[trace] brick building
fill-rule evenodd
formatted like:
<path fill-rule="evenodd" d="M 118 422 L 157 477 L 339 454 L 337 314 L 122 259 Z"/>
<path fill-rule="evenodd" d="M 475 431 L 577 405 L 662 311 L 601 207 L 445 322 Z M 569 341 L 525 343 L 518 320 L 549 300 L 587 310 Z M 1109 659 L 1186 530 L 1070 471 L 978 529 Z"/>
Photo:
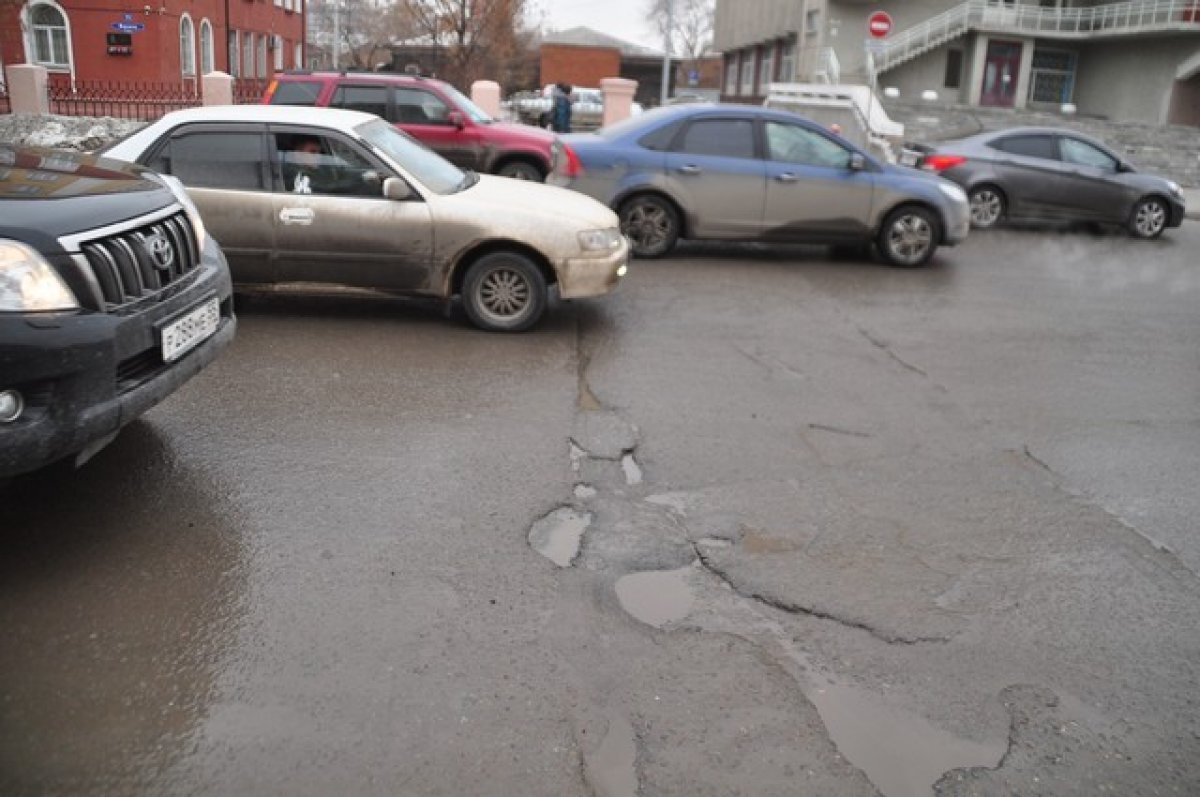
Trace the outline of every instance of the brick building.
<path fill-rule="evenodd" d="M 28 0 L 24 3 L 0 3 L 0 60 L 4 65 L 29 63 L 46 67 L 55 82 L 81 83 L 103 81 L 130 83 L 197 84 L 199 75 L 212 71 L 225 71 L 237 77 L 265 78 L 278 69 L 302 67 L 304 63 L 304 0 L 157 0 L 139 7 L 120 0 Z"/>
<path fill-rule="evenodd" d="M 564 82 L 576 87 L 597 88 L 603 78 L 620 77 L 638 81 L 638 86 L 635 100 L 646 106 L 657 105 L 660 98 L 661 74 L 663 55 L 660 51 L 630 43 L 584 27 L 579 27 L 547 35 L 540 46 L 540 80 L 542 84 Z M 672 88 L 676 77 L 671 73 Z"/>

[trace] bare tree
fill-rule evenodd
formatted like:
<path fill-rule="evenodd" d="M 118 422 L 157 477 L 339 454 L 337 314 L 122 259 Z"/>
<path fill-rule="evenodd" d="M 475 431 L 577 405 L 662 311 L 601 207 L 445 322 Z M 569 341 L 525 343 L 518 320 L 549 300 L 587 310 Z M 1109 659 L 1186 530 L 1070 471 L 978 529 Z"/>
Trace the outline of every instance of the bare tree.
<path fill-rule="evenodd" d="M 651 29 L 656 32 L 665 40 L 669 34 L 673 53 L 693 63 L 710 50 L 712 45 L 715 7 L 716 0 L 649 0 L 647 8 L 647 20 Z M 668 17 L 670 17 L 670 28 L 668 31 Z"/>
<path fill-rule="evenodd" d="M 413 23 L 389 3 L 382 0 L 310 0 L 308 7 L 309 41 L 317 45 L 318 50 L 327 52 L 330 65 L 333 61 L 335 3 L 338 16 L 337 28 L 340 47 L 339 64 L 343 69 L 372 70 L 390 62 L 392 43 L 413 36 Z"/>
<path fill-rule="evenodd" d="M 412 21 L 416 37 L 444 50 L 444 74 L 439 76 L 463 87 L 477 79 L 484 78 L 506 83 L 512 78 L 506 74 L 510 64 L 521 62 L 529 46 L 530 32 L 525 22 L 525 0 L 397 0 L 397 8 Z"/>

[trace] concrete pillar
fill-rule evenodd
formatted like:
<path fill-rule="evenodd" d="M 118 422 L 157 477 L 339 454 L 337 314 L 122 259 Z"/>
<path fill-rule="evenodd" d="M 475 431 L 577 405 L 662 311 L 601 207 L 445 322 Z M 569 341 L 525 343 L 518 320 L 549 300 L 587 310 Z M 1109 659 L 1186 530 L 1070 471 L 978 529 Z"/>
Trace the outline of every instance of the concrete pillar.
<path fill-rule="evenodd" d="M 48 72 L 44 67 L 30 64 L 13 64 L 5 67 L 5 72 L 11 111 L 15 114 L 34 114 L 45 115 L 50 113 L 50 107 L 48 93 Z"/>
<path fill-rule="evenodd" d="M 638 85 L 637 81 L 620 78 L 603 78 L 600 83 L 603 94 L 603 118 L 602 125 L 605 126 L 625 119 L 631 116 L 633 99 Z"/>
<path fill-rule="evenodd" d="M 982 92 L 982 84 L 986 60 L 989 37 L 980 34 L 975 41 L 975 49 L 967 75 L 967 103 L 972 106 L 979 106 Z"/>
<path fill-rule="evenodd" d="M 1027 107 L 1030 87 L 1032 80 L 1032 65 L 1035 46 L 1035 41 L 1028 39 L 1021 39 L 1022 49 L 1014 108 L 1023 109 Z"/>
<path fill-rule="evenodd" d="M 234 80 L 229 74 L 218 71 L 206 73 L 202 76 L 203 105 L 234 105 L 233 92 Z"/>
<path fill-rule="evenodd" d="M 498 82 L 487 80 L 476 80 L 471 87 L 471 100 L 493 118 L 499 118 L 501 111 L 501 90 Z"/>

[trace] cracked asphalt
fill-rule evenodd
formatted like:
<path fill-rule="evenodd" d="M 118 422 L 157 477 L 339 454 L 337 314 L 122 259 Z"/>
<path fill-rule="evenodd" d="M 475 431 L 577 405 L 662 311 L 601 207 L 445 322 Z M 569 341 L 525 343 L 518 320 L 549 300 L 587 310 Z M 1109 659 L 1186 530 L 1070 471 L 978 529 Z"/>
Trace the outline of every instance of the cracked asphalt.
<path fill-rule="evenodd" d="M 692 245 L 666 261 L 636 262 L 617 295 L 558 306 L 531 335 L 486 336 L 417 302 L 261 296 L 241 302 L 239 337 L 228 354 L 81 469 L 16 479 L 0 506 L 0 794 L 13 795 L 148 794 L 430 795 L 1193 794 L 1200 786 L 1200 490 L 1200 366 L 1200 226 L 1192 222 L 1149 245 L 1114 236 L 1015 230 L 976 235 L 919 271 L 829 259 L 822 249 Z"/>

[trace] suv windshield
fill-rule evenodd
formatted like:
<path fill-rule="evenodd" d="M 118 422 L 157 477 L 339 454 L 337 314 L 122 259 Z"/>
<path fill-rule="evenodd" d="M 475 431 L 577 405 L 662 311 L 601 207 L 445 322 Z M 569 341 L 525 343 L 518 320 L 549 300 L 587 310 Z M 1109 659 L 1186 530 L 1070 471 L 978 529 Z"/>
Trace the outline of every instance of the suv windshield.
<path fill-rule="evenodd" d="M 439 194 L 449 194 L 473 184 L 464 172 L 432 151 L 382 120 L 375 120 L 363 124 L 354 129 L 359 136 L 408 172 L 426 187 Z"/>
<path fill-rule="evenodd" d="M 445 84 L 442 89 L 453 99 L 456 104 L 470 116 L 473 121 L 479 124 L 489 124 L 495 121 L 491 116 L 451 85 Z"/>

